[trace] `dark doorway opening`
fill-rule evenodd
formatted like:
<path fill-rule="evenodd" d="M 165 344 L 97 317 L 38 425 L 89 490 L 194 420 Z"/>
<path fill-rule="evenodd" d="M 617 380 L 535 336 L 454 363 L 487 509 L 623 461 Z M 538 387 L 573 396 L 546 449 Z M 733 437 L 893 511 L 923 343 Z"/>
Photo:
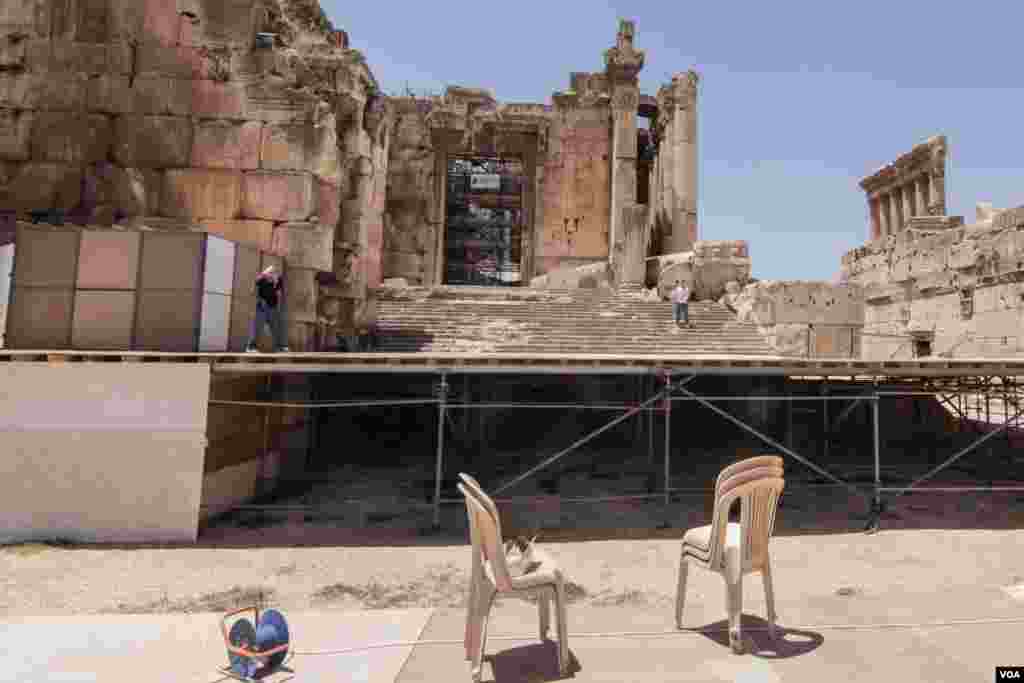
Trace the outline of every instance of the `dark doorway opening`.
<path fill-rule="evenodd" d="M 447 181 L 445 255 L 445 285 L 521 286 L 521 272 L 523 224 L 523 192 L 525 185 L 524 167 L 520 158 L 454 157 L 448 160 Z"/>

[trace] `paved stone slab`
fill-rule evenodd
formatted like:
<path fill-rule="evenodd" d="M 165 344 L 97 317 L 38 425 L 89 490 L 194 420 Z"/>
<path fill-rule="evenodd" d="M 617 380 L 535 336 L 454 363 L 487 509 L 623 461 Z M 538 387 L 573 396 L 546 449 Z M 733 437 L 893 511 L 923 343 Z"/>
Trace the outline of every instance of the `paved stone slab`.
<path fill-rule="evenodd" d="M 781 639 L 773 644 L 764 630 L 765 623 L 751 610 L 744 609 L 744 636 L 749 653 L 734 656 L 729 648 L 724 621 L 692 623 L 713 630 L 707 633 L 673 632 L 670 615 L 663 609 L 651 610 L 634 607 L 569 609 L 569 646 L 573 661 L 573 681 L 667 681 L 756 681 L 768 683 L 832 680 L 883 680 L 972 681 L 991 680 L 995 667 L 1017 664 L 1013 639 L 1021 625 L 987 624 L 908 628 L 877 628 L 881 623 L 897 623 L 880 614 L 869 623 L 873 628 L 841 629 L 843 614 L 834 611 L 818 628 L 794 626 L 797 622 L 781 620 Z M 559 680 L 555 643 L 541 643 L 536 635 L 537 615 L 533 608 L 512 603 L 497 608 L 490 623 L 483 680 L 499 683 Z M 396 683 L 469 680 L 469 667 L 460 644 L 426 644 L 417 646 Z M 425 641 L 461 639 L 465 622 L 462 610 L 436 611 L 422 637 Z M 594 637 L 594 634 L 632 634 Z"/>
<path fill-rule="evenodd" d="M 209 683 L 225 679 L 217 670 L 228 662 L 219 630 L 219 614 L 187 615 L 97 615 L 81 617 L 23 617 L 0 622 L 0 638 L 8 655 L 4 666 L 3 679 L 27 683 L 65 681 L 153 681 Z M 287 613 L 295 653 L 345 650 L 378 643 L 415 641 L 429 618 L 430 609 L 356 612 Z M 394 680 L 411 651 L 410 647 L 372 649 L 337 655 L 295 655 L 285 665 L 294 672 L 293 683 L 337 681 L 375 683 L 389 683 Z"/>

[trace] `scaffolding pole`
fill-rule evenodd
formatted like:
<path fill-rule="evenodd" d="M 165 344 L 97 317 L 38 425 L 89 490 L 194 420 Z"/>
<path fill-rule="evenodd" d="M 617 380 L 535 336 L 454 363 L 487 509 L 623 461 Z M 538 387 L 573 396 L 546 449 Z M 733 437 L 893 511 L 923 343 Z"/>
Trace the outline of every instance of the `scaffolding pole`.
<path fill-rule="evenodd" d="M 905 487 L 895 488 L 893 497 L 899 497 L 910 491 L 942 470 L 951 465 L 965 455 L 1016 424 L 1016 423 L 1024 413 L 1024 409 L 1020 409 L 1013 417 L 1006 420 L 1003 424 L 982 436 L 966 447 L 962 449 L 940 464 Z"/>
<path fill-rule="evenodd" d="M 664 392 L 665 400 L 665 438 L 664 461 L 664 503 L 667 507 L 670 501 L 670 449 L 671 427 L 671 412 L 672 398 L 671 393 L 672 389 L 671 380 L 671 375 L 666 375 Z"/>
<path fill-rule="evenodd" d="M 437 445 L 435 475 L 433 520 L 433 526 L 435 530 L 440 528 L 441 500 L 441 493 L 443 470 L 444 431 L 448 386 L 445 372 L 441 373 L 438 388 L 438 412 L 437 435 Z"/>
<path fill-rule="evenodd" d="M 881 465 L 880 442 L 880 417 L 879 402 L 876 396 L 872 404 L 873 447 L 874 463 L 874 496 L 870 518 L 866 530 L 873 533 L 880 528 L 882 510 L 881 493 Z"/>
<path fill-rule="evenodd" d="M 667 398 L 666 389 L 662 389 L 652 397 L 583 437 L 561 451 L 543 461 L 494 491 L 494 496 L 499 494 L 524 480 L 535 473 L 547 467 L 603 433 L 629 418 L 641 412 L 646 408 L 660 400 Z M 676 387 L 680 388 L 694 379 L 697 375 L 690 375 L 677 383 Z"/>

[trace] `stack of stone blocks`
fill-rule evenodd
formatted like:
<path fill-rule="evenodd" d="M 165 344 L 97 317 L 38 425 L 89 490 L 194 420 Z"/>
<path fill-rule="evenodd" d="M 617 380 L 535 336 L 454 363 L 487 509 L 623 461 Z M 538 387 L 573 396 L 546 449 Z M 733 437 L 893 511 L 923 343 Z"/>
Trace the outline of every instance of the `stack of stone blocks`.
<path fill-rule="evenodd" d="M 72 223 L 203 231 L 285 257 L 290 265 L 289 336 L 293 350 L 309 349 L 317 326 L 348 328 L 366 323 L 350 317 L 364 314 L 368 283 L 379 282 L 386 149 L 385 110 L 372 104 L 377 85 L 359 53 L 348 48 L 345 34 L 302 24 L 299 9 L 320 11 L 314 2 L 282 3 L 277 0 L 19 0 L 0 9 L 0 207 L 8 224 L 33 212 L 58 210 Z M 329 274 L 330 293 L 323 297 L 317 274 Z M 272 33 L 269 47 L 256 39 L 259 32 Z M 365 130 L 369 119 L 378 127 Z"/>

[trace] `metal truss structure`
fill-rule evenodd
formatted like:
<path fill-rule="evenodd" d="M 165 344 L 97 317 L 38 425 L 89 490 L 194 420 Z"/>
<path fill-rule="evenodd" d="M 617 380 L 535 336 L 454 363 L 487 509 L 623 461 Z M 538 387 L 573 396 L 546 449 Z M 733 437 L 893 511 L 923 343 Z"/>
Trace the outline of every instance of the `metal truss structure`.
<path fill-rule="evenodd" d="M 781 358 L 559 357 L 457 356 L 453 354 L 289 354 L 259 358 L 237 354 L 181 354 L 0 351 L 0 361 L 42 362 L 115 360 L 209 362 L 216 374 L 286 374 L 413 373 L 437 377 L 433 397 L 324 402 L 240 401 L 210 400 L 210 404 L 310 409 L 436 405 L 438 412 L 432 509 L 435 528 L 440 522 L 442 499 L 442 482 L 445 476 L 445 423 L 454 412 L 475 410 L 572 409 L 619 413 L 614 418 L 494 489 L 496 497 L 549 467 L 618 424 L 645 414 L 665 414 L 663 491 L 657 495 L 667 504 L 675 490 L 671 488 L 671 412 L 673 403 L 695 402 L 766 445 L 868 503 L 870 511 L 867 531 L 877 531 L 887 502 L 920 491 L 951 493 L 1024 491 L 1024 486 L 925 487 L 925 483 L 989 441 L 1017 429 L 1024 414 L 1024 363 L 1017 359 L 933 360 L 886 362 L 815 360 Z M 810 402 L 822 405 L 825 430 L 835 430 L 861 405 L 871 406 L 873 483 L 870 487 L 855 485 L 733 414 L 725 405 L 744 401 L 767 402 Z M 966 431 L 976 431 L 974 440 L 904 485 L 883 481 L 881 434 L 888 426 L 881 423 L 880 404 L 886 400 L 924 398 L 939 400 Z M 559 375 L 569 378 L 585 376 L 644 376 L 654 379 L 655 390 L 640 403 L 563 403 L 451 401 L 451 375 Z M 818 384 L 816 395 L 700 395 L 687 386 L 700 376 L 771 377 L 797 381 L 806 387 Z M 833 419 L 826 406 L 845 403 Z M 649 448 L 653 454 L 653 430 L 648 428 Z M 232 509 L 252 509 L 283 506 L 241 506 Z"/>

